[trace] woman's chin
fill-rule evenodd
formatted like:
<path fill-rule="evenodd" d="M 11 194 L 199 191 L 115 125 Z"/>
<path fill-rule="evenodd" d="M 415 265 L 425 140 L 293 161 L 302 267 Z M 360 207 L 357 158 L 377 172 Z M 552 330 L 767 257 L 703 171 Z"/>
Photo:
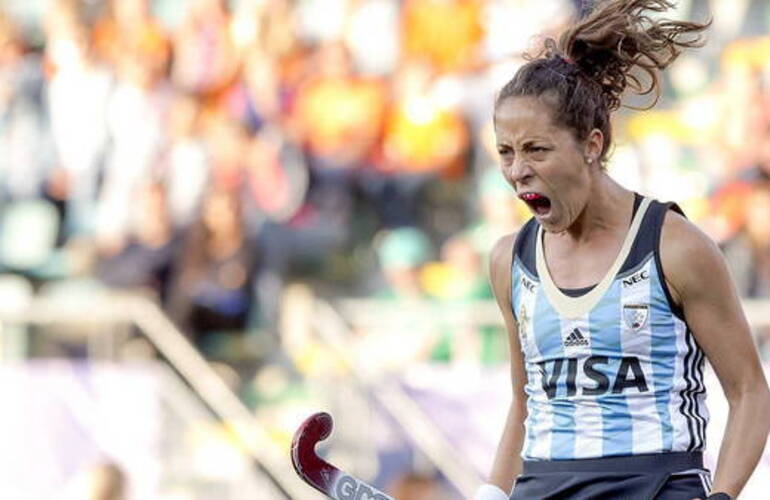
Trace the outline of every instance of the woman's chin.
<path fill-rule="evenodd" d="M 535 214 L 536 221 L 540 224 L 544 231 L 552 233 L 562 233 L 569 227 L 557 216 L 552 209 L 547 212 L 542 214 Z"/>
<path fill-rule="evenodd" d="M 549 207 L 547 211 L 533 211 L 533 214 L 538 223 L 545 228 L 552 226 L 555 221 L 553 219 L 553 209 Z"/>

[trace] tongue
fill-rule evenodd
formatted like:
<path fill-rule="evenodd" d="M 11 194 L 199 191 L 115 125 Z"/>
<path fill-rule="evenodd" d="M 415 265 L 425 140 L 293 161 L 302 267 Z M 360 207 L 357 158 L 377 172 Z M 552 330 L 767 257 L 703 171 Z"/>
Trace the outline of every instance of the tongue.
<path fill-rule="evenodd" d="M 543 215 L 549 212 L 551 205 L 550 201 L 545 197 L 539 197 L 530 202 L 535 212 L 539 215 Z"/>

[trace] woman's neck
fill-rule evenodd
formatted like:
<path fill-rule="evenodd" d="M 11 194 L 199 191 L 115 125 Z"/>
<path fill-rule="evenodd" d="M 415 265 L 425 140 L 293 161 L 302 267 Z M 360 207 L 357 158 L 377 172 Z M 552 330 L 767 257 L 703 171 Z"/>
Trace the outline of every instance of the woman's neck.
<path fill-rule="evenodd" d="M 558 236 L 568 238 L 573 245 L 580 245 L 591 240 L 599 234 L 620 230 L 625 230 L 629 227 L 632 216 L 634 196 L 633 192 L 621 186 L 616 182 L 605 172 L 601 171 L 597 175 L 585 206 L 573 224 Z"/>

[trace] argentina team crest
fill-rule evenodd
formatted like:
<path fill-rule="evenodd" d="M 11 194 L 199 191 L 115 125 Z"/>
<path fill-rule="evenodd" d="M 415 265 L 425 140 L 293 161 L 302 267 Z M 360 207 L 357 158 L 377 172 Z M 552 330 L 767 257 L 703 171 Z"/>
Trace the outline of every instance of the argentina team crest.
<path fill-rule="evenodd" d="M 623 306 L 623 318 L 627 326 L 633 330 L 637 331 L 644 327 L 647 322 L 649 314 L 649 305 L 643 304 L 627 304 Z"/>

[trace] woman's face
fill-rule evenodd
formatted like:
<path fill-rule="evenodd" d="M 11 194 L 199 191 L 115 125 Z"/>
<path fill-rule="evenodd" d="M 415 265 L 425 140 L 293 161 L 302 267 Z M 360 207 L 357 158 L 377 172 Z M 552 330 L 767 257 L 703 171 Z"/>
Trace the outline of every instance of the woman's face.
<path fill-rule="evenodd" d="M 601 148 L 601 133 L 593 132 L 586 144 L 579 143 L 570 130 L 555 125 L 551 119 L 551 107 L 536 97 L 524 96 L 508 98 L 499 103 L 495 112 L 495 130 L 497 149 L 500 155 L 503 175 L 547 232 L 563 232 L 572 225 L 587 203 L 590 193 L 592 167 L 598 169 L 597 158 Z M 588 164 L 586 156 L 591 159 L 593 165 Z"/>

